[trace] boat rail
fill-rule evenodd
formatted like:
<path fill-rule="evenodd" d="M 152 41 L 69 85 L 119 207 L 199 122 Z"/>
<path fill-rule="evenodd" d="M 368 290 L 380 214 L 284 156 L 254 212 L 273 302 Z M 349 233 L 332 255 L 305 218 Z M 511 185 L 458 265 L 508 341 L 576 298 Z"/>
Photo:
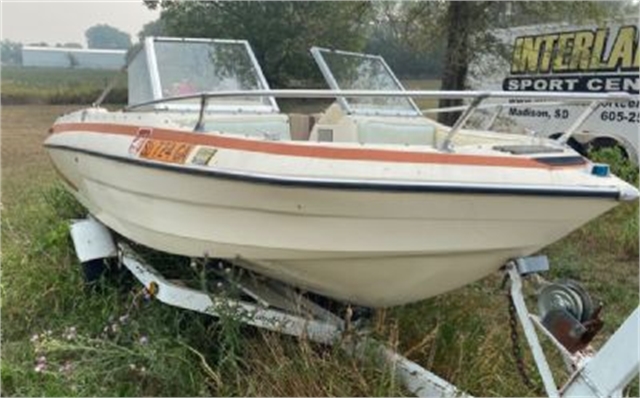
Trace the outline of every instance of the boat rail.
<path fill-rule="evenodd" d="M 203 92 L 192 94 L 169 97 L 147 101 L 125 107 L 124 112 L 150 106 L 195 99 L 200 99 L 200 106 L 198 119 L 195 130 L 200 131 L 203 127 L 204 114 L 210 98 L 253 97 L 300 98 L 328 99 L 361 98 L 423 98 L 446 99 L 472 99 L 468 105 L 459 107 L 443 108 L 439 112 L 450 112 L 459 111 L 463 112 L 451 128 L 441 146 L 441 150 L 451 151 L 453 138 L 475 111 L 487 99 L 514 99 L 536 101 L 527 104 L 533 106 L 565 104 L 569 105 L 588 104 L 587 109 L 577 117 L 575 121 L 557 140 L 560 144 L 565 144 L 571 136 L 598 108 L 604 102 L 619 102 L 632 100 L 637 97 L 626 92 L 593 93 L 521 92 L 493 91 L 450 91 L 422 90 L 410 91 L 366 90 L 276 89 L 274 90 L 248 90 Z M 487 107 L 508 105 L 504 104 L 491 104 Z"/>

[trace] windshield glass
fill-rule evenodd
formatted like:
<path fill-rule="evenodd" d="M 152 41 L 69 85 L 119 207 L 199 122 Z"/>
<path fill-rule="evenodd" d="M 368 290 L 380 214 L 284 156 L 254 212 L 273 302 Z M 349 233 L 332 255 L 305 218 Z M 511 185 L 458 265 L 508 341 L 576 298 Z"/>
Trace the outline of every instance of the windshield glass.
<path fill-rule="evenodd" d="M 154 47 L 160 84 L 162 98 L 193 94 L 200 92 L 213 91 L 262 90 L 269 89 L 251 55 L 249 46 L 244 42 L 206 41 L 164 41 L 158 38 L 154 43 Z M 209 98 L 209 106 L 224 105 L 236 107 L 251 106 L 272 106 L 271 98 L 265 97 L 234 97 L 232 98 Z M 181 103 L 199 103 L 199 99 L 192 99 Z"/>
<path fill-rule="evenodd" d="M 379 56 L 375 56 L 314 48 L 311 52 L 318 63 L 327 82 L 332 89 L 349 90 L 405 91 L 393 73 Z M 418 114 L 417 108 L 410 98 L 381 98 L 348 98 L 343 104 L 349 112 L 355 113 L 376 114 Z"/>

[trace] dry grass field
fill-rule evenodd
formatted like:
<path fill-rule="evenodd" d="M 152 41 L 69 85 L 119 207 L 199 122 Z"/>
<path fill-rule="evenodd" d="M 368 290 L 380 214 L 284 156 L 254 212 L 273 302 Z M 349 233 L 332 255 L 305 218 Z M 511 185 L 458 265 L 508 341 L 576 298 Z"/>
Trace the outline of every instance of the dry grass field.
<path fill-rule="evenodd" d="M 240 326 L 234 319 L 215 320 L 154 302 L 140 301 L 137 285 L 107 285 L 102 293 L 85 292 L 80 270 L 69 239 L 67 220 L 83 212 L 60 188 L 41 144 L 56 116 L 76 106 L 3 106 L 2 111 L 2 297 L 2 396 L 201 396 L 205 395 L 296 396 L 389 396 L 406 394 L 384 368 L 377 367 L 371 358 L 355 361 L 337 350 Z M 376 313 L 376 333 L 404 354 L 476 396 L 536 396 L 538 391 L 527 388 L 519 378 L 511 352 L 506 299 L 500 287 L 501 275 L 497 274 L 454 292 L 408 306 Z M 597 346 L 638 304 L 638 204 L 624 204 L 543 251 L 550 256 L 552 267 L 549 277 L 565 277 L 580 280 L 594 296 L 605 302 L 604 317 L 607 326 L 595 342 Z M 527 354 L 527 368 L 537 386 L 541 386 L 531 359 Z M 553 364 L 557 375 L 563 375 L 561 363 L 554 357 Z M 637 396 L 637 385 L 630 393 Z"/>
<path fill-rule="evenodd" d="M 47 136 L 47 131 L 56 117 L 64 113 L 78 108 L 78 106 L 60 106 L 3 106 L 2 111 L 2 141 L 1 160 L 3 177 L 10 177 L 4 182 L 11 182 L 18 177 L 31 178 L 44 174 L 48 175 L 49 161 L 41 144 Z"/>

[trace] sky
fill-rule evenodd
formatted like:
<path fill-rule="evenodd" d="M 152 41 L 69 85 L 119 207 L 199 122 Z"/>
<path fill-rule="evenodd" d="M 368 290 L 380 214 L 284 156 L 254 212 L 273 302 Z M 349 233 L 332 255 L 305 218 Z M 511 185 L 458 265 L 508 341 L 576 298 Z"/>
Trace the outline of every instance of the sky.
<path fill-rule="evenodd" d="M 142 0 L 84 0 L 80 1 L 62 0 L 0 0 L 0 26 L 1 38 L 19 42 L 26 44 L 44 41 L 51 45 L 58 43 L 75 42 L 87 46 L 86 39 L 84 33 L 88 28 L 96 24 L 105 23 L 130 34 L 133 42 L 137 41 L 137 34 L 145 23 L 159 18 L 159 10 L 151 11 L 142 4 Z"/>

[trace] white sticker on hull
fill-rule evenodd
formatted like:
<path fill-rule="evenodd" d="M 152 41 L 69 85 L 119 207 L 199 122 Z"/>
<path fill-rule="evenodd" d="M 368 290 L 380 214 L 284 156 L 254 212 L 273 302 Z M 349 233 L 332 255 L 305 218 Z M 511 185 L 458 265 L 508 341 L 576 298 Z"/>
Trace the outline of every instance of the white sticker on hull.
<path fill-rule="evenodd" d="M 197 165 L 207 165 L 216 153 L 217 149 L 209 147 L 200 147 L 195 154 L 191 160 L 190 163 Z"/>

